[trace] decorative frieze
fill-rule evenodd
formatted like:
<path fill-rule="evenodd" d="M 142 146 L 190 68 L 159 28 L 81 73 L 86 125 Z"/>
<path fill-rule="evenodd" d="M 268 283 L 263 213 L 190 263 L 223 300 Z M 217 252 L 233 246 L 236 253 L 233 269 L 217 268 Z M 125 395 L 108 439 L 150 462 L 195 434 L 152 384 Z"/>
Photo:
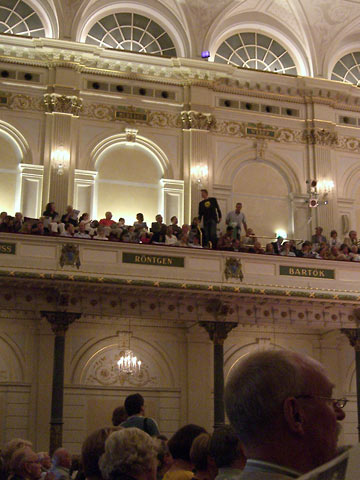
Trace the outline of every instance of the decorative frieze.
<path fill-rule="evenodd" d="M 323 146 L 337 146 L 338 142 L 338 136 L 336 132 L 329 130 L 321 128 L 316 129 L 315 128 L 304 131 L 304 137 L 305 141 L 311 144 Z"/>
<path fill-rule="evenodd" d="M 80 110 L 81 112 L 83 102 L 82 99 L 76 96 L 69 96 L 53 93 L 51 94 L 44 94 L 44 101 L 45 109 L 47 113 L 60 113 L 69 114 L 75 116 L 79 116 Z"/>

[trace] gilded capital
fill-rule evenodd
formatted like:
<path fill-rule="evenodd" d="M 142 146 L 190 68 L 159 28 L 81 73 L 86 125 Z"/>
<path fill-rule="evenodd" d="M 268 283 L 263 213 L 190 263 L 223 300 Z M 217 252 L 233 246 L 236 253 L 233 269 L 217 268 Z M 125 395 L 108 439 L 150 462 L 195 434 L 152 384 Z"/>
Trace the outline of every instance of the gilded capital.
<path fill-rule="evenodd" d="M 318 145 L 323 146 L 334 146 L 338 144 L 338 137 L 337 133 L 332 131 L 321 128 L 313 128 L 305 131 L 304 134 L 305 140 L 310 144 Z"/>
<path fill-rule="evenodd" d="M 76 96 L 71 96 L 61 95 L 54 93 L 49 94 L 44 94 L 44 102 L 45 108 L 47 113 L 60 113 L 69 114 L 74 116 L 78 116 L 82 108 L 83 103 L 82 99 Z"/>
<path fill-rule="evenodd" d="M 208 333 L 211 340 L 216 344 L 223 344 L 228 335 L 230 331 L 237 327 L 238 323 L 234 322 L 221 322 L 203 321 L 199 323 Z"/>
<path fill-rule="evenodd" d="M 209 130 L 215 123 L 215 119 L 213 115 L 208 113 L 203 113 L 191 110 L 189 111 L 185 111 L 181 112 L 181 116 L 183 127 L 183 129 L 188 129 Z"/>
<path fill-rule="evenodd" d="M 347 337 L 349 341 L 351 346 L 354 347 L 355 351 L 360 351 L 360 328 L 343 328 L 342 330 L 341 328 L 341 333 L 345 334 Z"/>
<path fill-rule="evenodd" d="M 50 311 L 41 311 L 41 315 L 47 319 L 51 326 L 53 333 L 57 336 L 64 336 L 70 324 L 81 317 L 81 313 L 70 312 Z"/>

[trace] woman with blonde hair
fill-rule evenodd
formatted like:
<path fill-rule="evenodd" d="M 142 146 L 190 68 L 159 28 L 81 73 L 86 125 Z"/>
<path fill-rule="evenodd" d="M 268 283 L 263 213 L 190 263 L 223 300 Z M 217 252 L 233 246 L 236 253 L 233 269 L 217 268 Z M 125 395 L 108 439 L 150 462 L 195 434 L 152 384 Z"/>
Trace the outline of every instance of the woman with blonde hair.
<path fill-rule="evenodd" d="M 211 435 L 208 433 L 202 433 L 194 439 L 191 447 L 190 454 L 190 460 L 194 466 L 195 472 L 195 476 L 196 480 L 214 480 L 218 472 L 218 470 L 214 461 L 210 456 L 210 451 Z"/>

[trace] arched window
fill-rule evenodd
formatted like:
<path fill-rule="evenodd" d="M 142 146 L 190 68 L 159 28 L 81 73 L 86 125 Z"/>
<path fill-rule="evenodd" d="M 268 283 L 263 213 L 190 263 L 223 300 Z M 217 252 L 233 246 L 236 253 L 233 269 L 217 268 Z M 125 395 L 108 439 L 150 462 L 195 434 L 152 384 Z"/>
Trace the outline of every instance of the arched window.
<path fill-rule="evenodd" d="M 103 47 L 140 52 L 141 53 L 149 53 L 157 55 L 176 56 L 176 51 L 173 42 L 167 32 L 158 24 L 152 20 L 139 14 L 131 13 L 117 13 L 106 16 L 94 24 L 87 35 L 86 43 L 94 44 Z"/>
<path fill-rule="evenodd" d="M 360 85 L 360 51 L 348 53 L 344 56 L 338 61 L 334 67 L 332 72 L 331 79 L 357 85 Z"/>
<path fill-rule="evenodd" d="M 241 32 L 233 35 L 224 41 L 218 49 L 215 55 L 214 61 L 218 63 L 230 64 L 241 67 L 287 74 L 297 75 L 297 70 L 294 61 L 287 50 L 275 40 L 265 35 L 254 32 Z"/>
<path fill-rule="evenodd" d="M 28 4 L 21 0 L 0 0 L 0 33 L 4 33 L 37 37 L 45 37 L 45 28 L 38 15 Z"/>

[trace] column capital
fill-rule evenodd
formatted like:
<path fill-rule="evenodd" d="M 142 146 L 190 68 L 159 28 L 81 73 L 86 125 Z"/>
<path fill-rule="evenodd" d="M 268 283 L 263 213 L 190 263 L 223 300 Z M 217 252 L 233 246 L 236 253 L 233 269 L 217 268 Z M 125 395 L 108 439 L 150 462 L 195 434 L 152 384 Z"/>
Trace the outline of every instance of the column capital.
<path fill-rule="evenodd" d="M 336 132 L 328 129 L 322 128 L 311 128 L 304 131 L 304 137 L 307 142 L 312 145 L 326 146 L 329 147 L 337 145 L 338 141 L 338 136 Z"/>
<path fill-rule="evenodd" d="M 349 341 L 351 346 L 354 347 L 355 351 L 360 352 L 360 328 L 342 328 L 340 332 L 346 335 Z"/>
<path fill-rule="evenodd" d="M 41 315 L 47 319 L 51 326 L 53 333 L 57 336 L 64 336 L 70 324 L 81 317 L 81 313 L 70 312 L 50 311 L 41 311 Z"/>
<path fill-rule="evenodd" d="M 58 113 L 69 114 L 74 116 L 78 116 L 82 108 L 83 103 L 82 99 L 74 95 L 66 96 L 68 95 L 62 95 L 55 93 L 48 93 L 44 95 L 44 102 L 45 108 L 47 113 Z"/>
<path fill-rule="evenodd" d="M 238 326 L 238 323 L 234 322 L 230 322 L 208 321 L 202 321 L 198 323 L 202 327 L 207 331 L 211 340 L 216 344 L 220 344 L 222 345 L 227 337 L 229 332 Z"/>
<path fill-rule="evenodd" d="M 208 131 L 215 123 L 215 119 L 213 115 L 208 113 L 203 113 L 192 110 L 187 111 L 181 111 L 181 117 L 183 125 L 183 129 L 194 129 Z"/>

